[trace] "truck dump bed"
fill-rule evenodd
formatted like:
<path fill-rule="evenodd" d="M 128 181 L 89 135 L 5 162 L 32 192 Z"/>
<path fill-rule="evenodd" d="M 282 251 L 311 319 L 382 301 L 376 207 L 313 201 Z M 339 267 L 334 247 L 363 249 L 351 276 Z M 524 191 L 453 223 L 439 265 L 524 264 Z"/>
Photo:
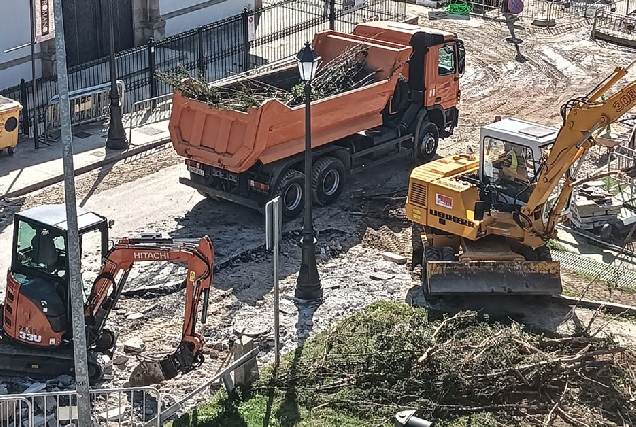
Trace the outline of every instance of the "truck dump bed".
<path fill-rule="evenodd" d="M 256 108 L 248 108 L 246 112 L 215 108 L 203 102 L 187 98 L 179 91 L 175 89 L 169 129 L 174 148 L 179 155 L 235 173 L 245 172 L 259 161 L 266 164 L 300 153 L 304 150 L 304 105 L 291 108 L 277 99 L 269 99 Z M 376 71 L 372 84 L 311 102 L 312 124 L 312 146 L 317 147 L 382 124 L 381 112 L 394 92 L 399 77 L 411 52 L 412 47 L 334 31 L 315 34 L 313 45 L 324 65 L 348 49 L 361 45 L 367 49 L 366 65 Z M 245 78 L 260 79 L 271 85 L 277 86 L 287 81 L 285 91 L 301 81 L 295 61 L 280 69 L 260 74 L 248 73 Z M 236 76 L 230 80 L 236 83 Z"/>

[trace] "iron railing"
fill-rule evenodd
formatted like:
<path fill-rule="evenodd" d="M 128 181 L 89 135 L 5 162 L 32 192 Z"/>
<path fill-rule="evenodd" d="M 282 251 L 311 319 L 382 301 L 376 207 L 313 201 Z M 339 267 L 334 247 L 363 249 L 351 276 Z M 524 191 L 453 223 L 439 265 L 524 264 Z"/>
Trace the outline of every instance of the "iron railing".
<path fill-rule="evenodd" d="M 149 40 L 147 44 L 117 53 L 115 60 L 118 80 L 123 81 L 126 91 L 123 107 L 124 113 L 129 113 L 136 102 L 172 93 L 172 88 L 157 79 L 157 72 L 166 72 L 184 69 L 193 77 L 201 76 L 212 81 L 295 54 L 305 41 L 310 41 L 315 33 L 327 29 L 349 32 L 356 24 L 365 20 L 375 19 L 400 21 L 406 19 L 406 0 L 366 0 L 362 8 L 355 10 L 345 10 L 349 0 L 277 0 L 252 11 L 246 10 L 240 14 L 159 41 Z M 110 82 L 109 58 L 105 57 L 78 66 L 70 67 L 68 72 L 70 92 Z M 20 84 L 0 92 L 4 96 L 20 101 L 23 106 L 21 128 L 22 134 L 30 134 L 34 107 L 32 100 L 33 82 L 22 80 Z M 36 79 L 37 90 L 36 109 L 38 122 L 43 123 L 49 100 L 58 94 L 56 76 Z"/>
<path fill-rule="evenodd" d="M 619 13 L 613 13 L 607 9 L 599 9 L 595 15 L 591 36 L 595 39 L 600 39 L 624 46 L 632 47 L 636 47 L 636 15 L 630 16 Z"/>

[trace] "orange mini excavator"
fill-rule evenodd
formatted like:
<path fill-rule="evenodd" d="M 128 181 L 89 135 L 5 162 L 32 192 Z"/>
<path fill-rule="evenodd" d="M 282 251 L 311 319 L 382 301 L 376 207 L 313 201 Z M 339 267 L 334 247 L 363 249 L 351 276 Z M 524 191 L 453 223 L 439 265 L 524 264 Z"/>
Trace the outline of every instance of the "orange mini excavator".
<path fill-rule="evenodd" d="M 2 308 L 0 351 L 0 371 L 43 377 L 54 377 L 65 373 L 73 375 L 74 367 L 67 247 L 68 243 L 65 205 L 38 206 L 15 215 L 11 266 L 8 273 L 4 304 Z M 105 327 L 105 323 L 119 299 L 133 265 L 140 262 L 187 262 L 188 270 L 185 286 L 185 314 L 181 342 L 176 351 L 155 362 L 142 362 L 133 373 L 135 383 L 145 385 L 174 377 L 180 373 L 188 372 L 202 363 L 203 337 L 195 332 L 199 302 L 203 297 L 202 322 L 206 322 L 208 301 L 214 266 L 214 249 L 211 240 L 206 236 L 197 241 L 176 241 L 153 234 L 124 238 L 109 244 L 108 232 L 113 223 L 104 217 L 77 207 L 81 253 L 82 245 L 97 240 L 101 241 L 101 271 L 94 281 L 85 286 L 84 307 L 89 365 L 89 376 L 91 385 L 103 378 L 102 353 L 112 357 L 116 340 L 116 335 Z"/>

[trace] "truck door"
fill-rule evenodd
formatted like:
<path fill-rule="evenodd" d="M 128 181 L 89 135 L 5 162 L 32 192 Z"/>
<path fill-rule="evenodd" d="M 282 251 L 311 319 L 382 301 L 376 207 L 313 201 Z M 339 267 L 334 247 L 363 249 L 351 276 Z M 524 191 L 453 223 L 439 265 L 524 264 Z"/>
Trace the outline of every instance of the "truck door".
<path fill-rule="evenodd" d="M 440 105 L 446 110 L 457 105 L 459 90 L 459 81 L 458 60 L 454 44 L 447 44 L 430 47 L 429 54 L 430 61 L 427 68 L 428 74 L 431 78 L 427 87 L 427 106 Z"/>

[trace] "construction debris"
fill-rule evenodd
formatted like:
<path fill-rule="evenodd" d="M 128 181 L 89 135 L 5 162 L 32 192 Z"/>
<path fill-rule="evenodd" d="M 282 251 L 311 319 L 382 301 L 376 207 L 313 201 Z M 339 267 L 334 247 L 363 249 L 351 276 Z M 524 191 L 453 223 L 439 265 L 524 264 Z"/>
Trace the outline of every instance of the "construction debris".
<path fill-rule="evenodd" d="M 606 184 L 602 182 L 592 182 L 581 187 L 573 199 L 571 207 L 571 219 L 573 224 L 578 228 L 590 230 L 597 228 L 609 223 L 618 223 L 623 203 L 612 196 L 613 195 L 603 188 Z"/>

